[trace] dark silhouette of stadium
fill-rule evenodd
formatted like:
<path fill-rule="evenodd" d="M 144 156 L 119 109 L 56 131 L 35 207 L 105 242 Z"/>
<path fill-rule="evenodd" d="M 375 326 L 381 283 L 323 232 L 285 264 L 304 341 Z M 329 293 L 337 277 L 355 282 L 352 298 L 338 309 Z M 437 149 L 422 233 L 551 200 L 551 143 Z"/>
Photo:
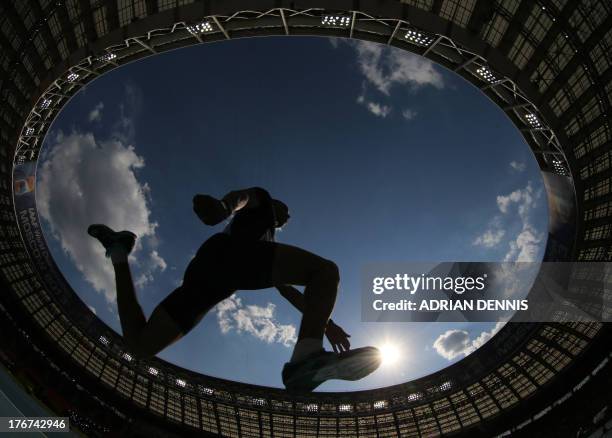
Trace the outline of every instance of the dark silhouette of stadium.
<path fill-rule="evenodd" d="M 612 257 L 612 134 L 609 126 L 612 97 L 612 4 L 606 0 L 462 0 L 298 1 L 62 0 L 13 0 L 0 3 L 1 104 L 0 109 L 0 319 L 2 364 L 29 393 L 45 403 L 55 414 L 71 417 L 71 424 L 90 436 L 224 436 L 237 437 L 348 436 L 372 437 L 461 435 L 478 436 L 586 436 L 611 427 L 611 336 L 610 324 L 588 321 L 545 323 L 509 323 L 484 346 L 458 363 L 425 377 L 394 386 L 367 391 L 294 395 L 279 389 L 234 382 L 195 373 L 158 359 L 138 360 L 127 349 L 121 337 L 97 318 L 70 288 L 51 257 L 41 232 L 32 193 L 35 167 L 43 139 L 58 112 L 80 88 L 101 75 L 131 61 L 189 45 L 248 37 L 278 35 L 319 35 L 374 41 L 417 53 L 458 73 L 494 101 L 522 133 L 541 169 L 547 189 L 551 222 L 545 256 L 546 261 L 610 261 Z M 589 303 L 600 279 L 578 270 L 574 274 L 575 298 Z"/>

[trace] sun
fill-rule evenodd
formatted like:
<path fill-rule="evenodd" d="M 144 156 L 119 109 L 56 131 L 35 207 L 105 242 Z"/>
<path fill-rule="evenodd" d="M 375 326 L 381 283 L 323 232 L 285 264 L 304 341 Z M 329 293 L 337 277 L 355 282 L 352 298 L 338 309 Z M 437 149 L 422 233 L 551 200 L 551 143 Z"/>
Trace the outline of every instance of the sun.
<path fill-rule="evenodd" d="M 380 346 L 379 349 L 381 354 L 382 364 L 386 366 L 393 365 L 397 364 L 401 356 L 401 352 L 398 346 L 391 343 L 387 342 Z"/>

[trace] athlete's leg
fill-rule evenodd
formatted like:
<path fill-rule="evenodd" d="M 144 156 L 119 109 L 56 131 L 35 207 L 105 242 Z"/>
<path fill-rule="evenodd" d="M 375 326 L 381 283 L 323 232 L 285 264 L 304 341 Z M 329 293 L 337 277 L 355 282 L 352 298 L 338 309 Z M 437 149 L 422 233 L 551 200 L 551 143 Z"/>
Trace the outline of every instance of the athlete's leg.
<path fill-rule="evenodd" d="M 228 268 L 227 277 L 231 284 L 231 288 L 236 290 L 255 289 L 262 289 L 283 284 L 301 285 L 306 287 L 304 292 L 305 304 L 298 340 L 306 338 L 322 340 L 327 322 L 334 307 L 339 280 L 338 267 L 332 262 L 305 250 L 292 246 L 278 243 L 258 241 L 250 242 L 229 239 L 227 244 L 231 248 L 224 257 Z"/>
<path fill-rule="evenodd" d="M 156 354 L 183 336 L 181 329 L 167 313 L 162 306 L 158 306 L 147 320 L 138 302 L 135 291 L 126 254 L 125 259 L 112 261 L 115 273 L 118 309 L 124 338 L 131 352 L 138 357 L 150 357 Z"/>
<path fill-rule="evenodd" d="M 137 299 L 128 262 L 128 256 L 134 246 L 136 237 L 133 233 L 127 231 L 117 232 L 102 224 L 93 224 L 88 229 L 88 234 L 99 240 L 105 248 L 107 257 L 111 258 L 115 273 L 118 310 L 124 338 L 127 345 L 132 353 L 138 356 L 152 356 L 182 336 L 182 332 L 164 310 L 158 306 L 147 321 Z"/>
<path fill-rule="evenodd" d="M 335 305 L 339 281 L 339 270 L 335 263 L 302 249 L 293 246 L 282 244 L 276 244 L 272 276 L 274 284 L 289 284 L 305 286 L 304 294 L 305 306 L 298 336 L 298 341 L 305 338 L 323 339 L 325 328 Z"/>
<path fill-rule="evenodd" d="M 274 285 L 289 284 L 305 286 L 304 297 L 305 304 L 298 339 L 289 362 L 284 365 L 282 373 L 283 382 L 288 390 L 311 391 L 325 381 L 331 379 L 358 380 L 372 373 L 380 364 L 380 356 L 378 350 L 372 347 L 362 347 L 339 354 L 323 351 L 322 340 L 326 326 L 335 303 L 339 280 L 338 267 L 332 262 L 302 249 L 287 245 L 264 242 L 243 248 L 247 258 L 243 259 L 238 257 L 239 264 L 242 268 L 235 277 L 245 276 L 241 279 L 245 286 L 257 286 L 257 281 L 265 284 L 266 280 Z M 270 249 L 274 250 L 270 259 L 268 276 L 258 277 L 255 271 L 270 254 Z"/>

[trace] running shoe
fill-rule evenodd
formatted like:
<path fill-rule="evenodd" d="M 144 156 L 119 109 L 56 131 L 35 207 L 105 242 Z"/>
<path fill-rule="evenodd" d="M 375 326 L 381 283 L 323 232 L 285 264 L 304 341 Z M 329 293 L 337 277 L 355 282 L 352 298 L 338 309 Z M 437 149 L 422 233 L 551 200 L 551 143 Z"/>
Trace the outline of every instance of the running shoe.
<path fill-rule="evenodd" d="M 362 379 L 377 369 L 381 363 L 380 351 L 374 347 L 362 347 L 337 354 L 323 350 L 314 353 L 299 362 L 285 364 L 282 373 L 282 379 L 287 391 L 301 391 L 310 392 L 325 381 L 332 379 L 337 379 L 353 381 Z"/>
<path fill-rule="evenodd" d="M 129 231 L 124 231 L 116 232 L 106 225 L 98 224 L 93 224 L 88 227 L 87 233 L 101 242 L 106 250 L 106 257 L 110 257 L 111 249 L 119 246 L 124 249 L 128 255 L 132 250 L 135 244 L 136 236 L 135 234 Z"/>

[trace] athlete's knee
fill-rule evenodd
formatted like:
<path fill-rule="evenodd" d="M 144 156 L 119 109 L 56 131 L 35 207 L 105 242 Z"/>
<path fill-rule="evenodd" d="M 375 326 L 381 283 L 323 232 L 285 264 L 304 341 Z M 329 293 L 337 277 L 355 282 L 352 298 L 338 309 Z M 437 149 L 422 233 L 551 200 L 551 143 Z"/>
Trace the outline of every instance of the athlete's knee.
<path fill-rule="evenodd" d="M 339 268 L 332 260 L 322 259 L 318 267 L 317 272 L 318 277 L 323 278 L 327 281 L 337 286 L 340 280 Z"/>

